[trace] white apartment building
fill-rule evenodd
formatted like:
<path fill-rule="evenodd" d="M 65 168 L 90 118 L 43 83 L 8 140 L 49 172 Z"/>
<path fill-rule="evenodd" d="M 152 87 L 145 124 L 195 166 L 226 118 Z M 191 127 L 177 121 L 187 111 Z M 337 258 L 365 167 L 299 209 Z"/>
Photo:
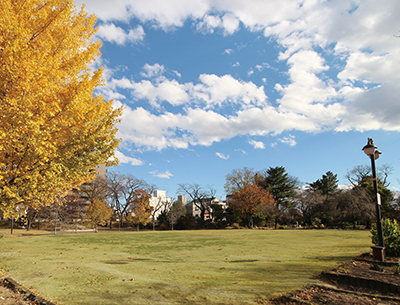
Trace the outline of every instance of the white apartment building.
<path fill-rule="evenodd" d="M 155 211 L 154 216 L 155 219 L 157 219 L 159 215 L 165 208 L 167 206 L 169 207 L 171 204 L 171 198 L 167 198 L 166 191 L 160 190 L 156 190 L 153 195 L 153 196 L 150 200 L 149 204 L 153 207 Z"/>

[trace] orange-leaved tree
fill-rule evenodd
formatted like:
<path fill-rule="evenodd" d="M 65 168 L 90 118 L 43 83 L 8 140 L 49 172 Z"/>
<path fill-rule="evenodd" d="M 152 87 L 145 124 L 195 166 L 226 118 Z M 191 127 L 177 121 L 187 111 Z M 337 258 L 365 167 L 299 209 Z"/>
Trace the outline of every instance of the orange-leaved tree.
<path fill-rule="evenodd" d="M 105 102 L 102 96 L 95 94 L 94 90 L 102 84 L 102 69 L 92 70 L 92 65 L 99 55 L 100 42 L 94 40 L 96 18 L 87 14 L 83 9 L 77 11 L 72 0 L 0 0 L 0 169 L 0 209 L 5 217 L 14 210 L 16 205 L 25 205 L 35 208 L 49 204 L 69 190 L 93 178 L 95 173 L 90 170 L 99 164 L 113 165 L 117 162 L 113 156 L 119 140 L 115 137 L 121 109 L 113 107 L 112 102 Z"/>
<path fill-rule="evenodd" d="M 269 216 L 275 207 L 275 201 L 273 197 L 268 190 L 261 187 L 255 182 L 251 183 L 248 183 L 235 191 L 232 195 L 232 202 L 229 207 L 231 211 L 238 214 L 241 218 L 249 227 L 253 227 L 253 222 L 254 218 L 264 219 Z"/>
<path fill-rule="evenodd" d="M 150 204 L 151 195 L 146 191 L 142 189 L 138 189 L 133 191 L 131 196 L 132 200 L 132 204 L 134 205 L 133 211 L 135 215 L 130 215 L 127 217 L 127 221 L 137 225 L 138 232 L 140 224 L 145 226 L 151 221 L 150 217 L 154 208 Z"/>
<path fill-rule="evenodd" d="M 97 226 L 100 225 L 105 225 L 109 221 L 112 216 L 113 212 L 111 208 L 109 207 L 105 201 L 102 201 L 98 199 L 94 199 L 92 203 L 90 204 L 89 205 L 86 211 L 85 216 L 86 221 L 87 221 L 95 227 L 95 228 L 97 232 Z"/>

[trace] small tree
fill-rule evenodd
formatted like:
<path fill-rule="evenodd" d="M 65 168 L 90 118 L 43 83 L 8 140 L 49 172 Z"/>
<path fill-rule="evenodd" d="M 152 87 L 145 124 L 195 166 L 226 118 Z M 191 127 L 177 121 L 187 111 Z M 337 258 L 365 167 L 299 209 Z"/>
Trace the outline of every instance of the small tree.
<path fill-rule="evenodd" d="M 139 231 L 140 224 L 145 226 L 151 221 L 150 217 L 153 210 L 149 203 L 151 196 L 149 193 L 142 189 L 139 189 L 134 191 L 131 197 L 132 199 L 132 204 L 134 204 L 134 210 L 133 208 L 134 215 L 129 215 L 126 219 L 130 222 L 137 225 L 137 231 Z"/>
<path fill-rule="evenodd" d="M 175 201 L 171 207 L 168 213 L 168 218 L 169 222 L 171 225 L 171 230 L 174 230 L 174 226 L 178 221 L 178 219 L 186 214 L 186 208 L 184 204 L 180 201 Z"/>
<path fill-rule="evenodd" d="M 94 199 L 93 203 L 90 204 L 87 209 L 85 217 L 87 221 L 95 227 L 97 233 L 97 226 L 99 225 L 103 225 L 107 224 L 107 223 L 111 217 L 113 212 L 111 208 L 109 207 L 105 201 L 101 201 L 97 199 Z"/>
<path fill-rule="evenodd" d="M 230 206 L 230 209 L 240 215 L 241 219 L 245 220 L 246 224 L 250 227 L 253 227 L 253 221 L 255 217 L 262 219 L 264 219 L 271 214 L 271 212 L 274 208 L 275 202 L 270 192 L 264 189 L 254 182 L 253 184 L 248 184 L 244 186 L 233 194 L 232 195 L 233 201 Z"/>

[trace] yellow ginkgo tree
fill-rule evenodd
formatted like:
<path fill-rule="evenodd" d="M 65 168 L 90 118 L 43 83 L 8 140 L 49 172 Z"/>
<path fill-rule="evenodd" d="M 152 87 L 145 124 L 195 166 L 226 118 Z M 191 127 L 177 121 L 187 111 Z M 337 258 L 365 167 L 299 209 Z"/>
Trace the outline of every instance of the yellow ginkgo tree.
<path fill-rule="evenodd" d="M 91 179 L 95 173 L 91 170 L 98 164 L 112 165 L 117 160 L 112 156 L 120 141 L 116 138 L 116 125 L 122 110 L 113 106 L 112 102 L 105 101 L 101 95 L 96 95 L 95 89 L 102 84 L 102 69 L 92 69 L 93 64 L 100 54 L 101 43 L 94 39 L 96 18 L 87 14 L 83 9 L 77 10 L 72 0 L 0 0 L 0 204 L 0 210 L 5 216 L 14 209 L 16 205 L 36 207 L 49 204 L 57 197 Z"/>

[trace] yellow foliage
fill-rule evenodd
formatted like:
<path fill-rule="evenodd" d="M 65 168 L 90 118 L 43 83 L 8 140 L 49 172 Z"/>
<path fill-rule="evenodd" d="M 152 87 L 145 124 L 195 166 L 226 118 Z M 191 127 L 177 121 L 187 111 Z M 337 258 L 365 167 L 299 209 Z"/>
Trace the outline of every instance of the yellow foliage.
<path fill-rule="evenodd" d="M 96 18 L 87 14 L 83 8 L 78 13 L 72 0 L 0 0 L 0 177 L 0 210 L 10 211 L 17 203 L 35 207 L 53 202 L 54 198 L 93 178 L 94 173 L 89 171 L 99 164 L 113 165 L 109 161 L 119 142 L 115 137 L 121 109 L 114 108 L 111 102 L 104 101 L 102 96 L 95 96 L 94 89 L 102 84 L 102 69 L 94 70 L 90 67 L 100 54 L 100 42 L 93 40 Z"/>
<path fill-rule="evenodd" d="M 133 197 L 132 203 L 135 205 L 133 211 L 134 211 L 134 215 L 130 215 L 127 217 L 127 221 L 137 225 L 139 224 L 146 225 L 151 221 L 150 217 L 153 211 L 153 207 L 149 205 L 150 198 L 151 200 L 151 195 L 144 190 L 142 189 L 136 189 L 131 195 L 132 199 Z"/>
<path fill-rule="evenodd" d="M 109 221 L 111 217 L 113 212 L 111 208 L 108 206 L 106 202 L 96 199 L 94 199 L 93 203 L 90 204 L 87 209 L 85 218 L 86 220 L 97 228 L 97 225 L 104 225 Z"/>

